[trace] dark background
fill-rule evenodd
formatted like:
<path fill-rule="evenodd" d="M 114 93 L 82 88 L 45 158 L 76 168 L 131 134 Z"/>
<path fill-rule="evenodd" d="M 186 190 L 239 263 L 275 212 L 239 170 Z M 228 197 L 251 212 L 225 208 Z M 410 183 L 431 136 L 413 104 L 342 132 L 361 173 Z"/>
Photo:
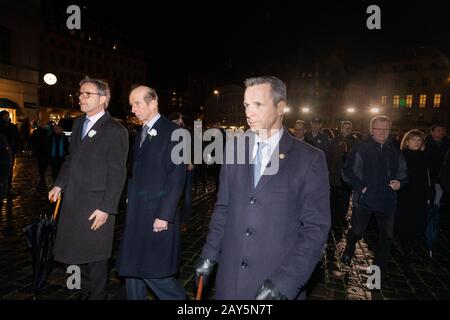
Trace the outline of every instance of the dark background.
<path fill-rule="evenodd" d="M 401 57 L 415 47 L 430 46 L 448 56 L 450 44 L 448 14 L 446 1 L 400 1 L 378 2 L 360 1 L 356 2 L 342 1 L 238 1 L 188 1 L 178 2 L 138 1 L 110 2 L 98 1 L 85 3 L 90 17 L 113 24 L 124 30 L 129 30 L 139 37 L 139 44 L 144 50 L 149 63 L 149 82 L 158 87 L 184 88 L 188 74 L 202 72 L 228 72 L 238 76 L 267 72 L 275 73 L 313 63 L 333 50 L 339 52 L 356 66 L 369 65 L 380 60 Z M 370 30 L 366 28 L 367 8 L 371 3 L 381 7 L 381 30 Z"/>

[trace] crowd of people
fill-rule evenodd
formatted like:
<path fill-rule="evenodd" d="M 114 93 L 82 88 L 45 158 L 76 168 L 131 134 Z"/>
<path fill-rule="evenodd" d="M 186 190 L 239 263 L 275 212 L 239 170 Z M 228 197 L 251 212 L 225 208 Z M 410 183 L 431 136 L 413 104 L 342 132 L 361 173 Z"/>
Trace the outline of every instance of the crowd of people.
<path fill-rule="evenodd" d="M 295 123 L 293 134 L 300 139 L 312 144 L 325 152 L 329 171 L 332 215 L 334 219 L 344 219 L 348 212 L 351 196 L 353 192 L 350 229 L 347 235 L 347 245 L 342 257 L 344 263 L 349 264 L 355 251 L 356 242 L 362 237 L 373 214 L 377 223 L 379 238 L 374 263 L 384 270 L 387 262 L 390 246 L 394 238 L 398 239 L 405 262 L 410 263 L 417 253 L 412 250 L 412 243 L 421 236 L 425 235 L 426 227 L 431 222 L 429 217 L 439 217 L 441 207 L 444 201 L 443 195 L 449 192 L 449 186 L 450 145 L 445 126 L 441 124 L 436 124 L 430 127 L 427 133 L 414 128 L 399 137 L 391 133 L 392 123 L 388 117 L 379 116 L 372 119 L 369 130 L 370 135 L 364 139 L 352 133 L 352 123 L 344 120 L 336 137 L 331 129 L 320 131 L 322 122 L 319 118 L 314 118 L 311 123 L 311 130 L 306 134 L 306 122 L 300 119 Z M 431 258 L 436 234 L 424 238 Z"/>
<path fill-rule="evenodd" d="M 237 145 L 245 140 L 245 163 L 237 165 L 233 163 L 208 164 L 217 186 L 217 198 L 206 242 L 195 266 L 195 282 L 201 279 L 206 285 L 217 267 L 216 299 L 304 299 L 309 278 L 322 257 L 332 223 L 345 220 L 352 200 L 350 228 L 346 236 L 347 244 L 341 259 L 344 264 L 351 264 L 357 242 L 363 237 L 372 216 L 376 219 L 379 238 L 373 262 L 385 275 L 392 242 L 397 234 L 405 260 L 412 258 L 412 242 L 425 232 L 429 214 L 439 215 L 444 193 L 450 192 L 450 144 L 444 125 L 438 124 L 431 127 L 428 135 L 416 129 L 409 130 L 400 140 L 391 134 L 392 122 L 387 116 L 377 116 L 371 119 L 368 137 L 354 134 L 352 121 L 342 121 L 339 133 L 322 127 L 323 121 L 316 117 L 309 123 L 298 119 L 292 131 L 283 125 L 287 86 L 277 77 L 254 77 L 245 81 L 244 111 L 250 130 L 246 134 L 226 140 L 223 159 L 239 157 Z M 194 164 L 192 156 L 186 163 L 173 162 L 172 151 L 177 143 L 171 139 L 172 132 L 185 126 L 181 113 L 172 113 L 167 118 L 159 113 L 158 96 L 154 89 L 143 85 L 133 87 L 129 95 L 131 111 L 143 126 L 126 128 L 110 116 L 107 109 L 110 98 L 109 86 L 105 81 L 87 77 L 80 82 L 79 103 L 83 115 L 75 119 L 69 141 L 59 125 L 40 122 L 30 139 L 40 178 L 45 183 L 46 168 L 51 167 L 53 182 L 47 197 L 54 202 L 62 195 L 63 200 L 55 246 L 55 260 L 68 265 L 79 265 L 82 272 L 81 297 L 85 299 L 105 299 L 117 208 L 125 185 L 127 201 L 126 219 L 116 265 L 119 276 L 124 278 L 128 300 L 144 300 L 150 288 L 159 299 L 186 299 L 186 292 L 176 278 L 181 258 L 181 237 L 192 210 L 192 189 L 198 180 L 206 188 L 206 164 Z M 2 197 L 7 195 L 15 156 L 19 151 L 18 140 L 21 132 L 11 123 L 8 112 L 1 112 L 0 132 Z M 216 125 L 218 134 L 225 138 L 225 132 Z M 276 163 L 276 172 L 269 173 Z M 183 205 L 179 211 L 180 198 Z M 432 240 L 429 248 L 432 255 Z"/>

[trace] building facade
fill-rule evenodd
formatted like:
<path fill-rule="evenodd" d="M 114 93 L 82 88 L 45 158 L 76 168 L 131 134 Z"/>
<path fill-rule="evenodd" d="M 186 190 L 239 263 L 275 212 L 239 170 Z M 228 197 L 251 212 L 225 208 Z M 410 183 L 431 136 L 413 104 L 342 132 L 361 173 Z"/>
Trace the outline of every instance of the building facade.
<path fill-rule="evenodd" d="M 0 110 L 6 110 L 10 113 L 12 121 L 16 123 L 27 117 L 31 119 L 38 117 L 38 97 L 39 75 L 39 36 L 41 27 L 40 12 L 40 2 L 37 0 L 28 0 L 24 1 L 8 2 L 4 1 L 0 3 L 0 12 L 5 13 L 0 15 Z"/>

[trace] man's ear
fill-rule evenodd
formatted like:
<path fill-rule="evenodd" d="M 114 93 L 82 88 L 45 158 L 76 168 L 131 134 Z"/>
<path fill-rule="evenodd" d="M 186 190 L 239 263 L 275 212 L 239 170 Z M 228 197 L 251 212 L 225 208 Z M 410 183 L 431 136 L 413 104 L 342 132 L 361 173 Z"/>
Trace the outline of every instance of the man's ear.
<path fill-rule="evenodd" d="M 104 107 L 105 108 L 106 108 L 106 104 L 107 98 L 106 96 L 100 96 L 100 101 L 99 99 L 100 105 L 101 103 Z"/>
<path fill-rule="evenodd" d="M 284 113 L 286 106 L 286 102 L 284 101 L 280 101 L 277 105 L 277 109 L 278 115 L 283 116 L 284 114 Z"/>
<path fill-rule="evenodd" d="M 157 110 L 158 108 L 158 102 L 155 98 L 154 100 L 151 100 L 150 105 L 152 110 Z"/>

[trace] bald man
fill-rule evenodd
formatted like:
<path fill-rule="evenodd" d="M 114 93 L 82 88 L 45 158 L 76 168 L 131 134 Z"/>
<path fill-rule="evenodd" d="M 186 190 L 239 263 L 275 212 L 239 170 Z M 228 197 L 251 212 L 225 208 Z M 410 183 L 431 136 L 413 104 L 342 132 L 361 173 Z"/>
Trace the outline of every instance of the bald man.
<path fill-rule="evenodd" d="M 118 274 L 126 278 L 127 299 L 132 300 L 146 300 L 148 288 L 161 300 L 182 300 L 187 298 L 183 288 L 174 276 L 178 272 L 181 255 L 180 226 L 180 217 L 177 207 L 184 185 L 186 166 L 182 163 L 175 165 L 171 159 L 172 148 L 178 143 L 171 141 L 172 132 L 177 129 L 184 130 L 158 113 L 158 97 L 154 89 L 143 86 L 138 86 L 130 92 L 129 99 L 132 113 L 142 122 L 143 126 L 136 138 L 133 150 L 132 171 L 128 186 L 128 205 L 125 229 L 120 248 L 117 266 Z"/>

